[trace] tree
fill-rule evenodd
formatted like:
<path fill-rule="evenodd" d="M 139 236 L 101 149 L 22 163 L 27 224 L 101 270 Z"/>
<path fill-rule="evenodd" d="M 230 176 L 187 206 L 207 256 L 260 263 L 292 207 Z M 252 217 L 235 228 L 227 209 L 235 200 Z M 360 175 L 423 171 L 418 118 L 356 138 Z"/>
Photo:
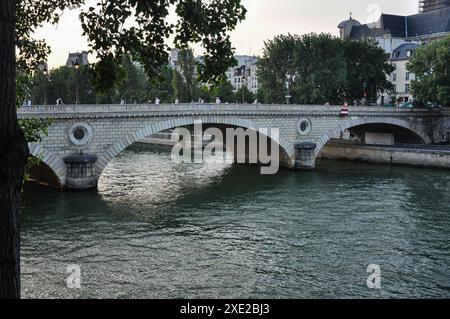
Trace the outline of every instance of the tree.
<path fill-rule="evenodd" d="M 149 98 L 147 88 L 148 90 L 148 83 L 145 72 L 140 64 L 133 61 L 129 55 L 124 55 L 122 64 L 125 73 L 125 77 L 118 86 L 117 91 L 113 99 L 113 100 L 118 101 L 123 100 L 129 103 L 135 103 L 147 102 Z"/>
<path fill-rule="evenodd" d="M 208 1 L 192 0 L 145 1 L 140 0 L 115 1 L 100 1 L 81 13 L 80 18 L 84 34 L 88 40 L 91 51 L 96 51 L 99 61 L 92 66 L 93 81 L 98 91 L 103 92 L 111 89 L 123 75 L 122 57 L 128 53 L 141 64 L 149 77 L 161 74 L 163 66 L 168 58 L 165 42 L 174 32 L 176 46 L 186 47 L 189 42 L 202 44 L 206 48 L 205 63 L 200 70 L 200 75 L 204 81 L 217 81 L 234 61 L 229 33 L 245 16 L 246 11 L 239 0 L 212 0 Z M 28 150 L 24 135 L 19 126 L 16 109 L 16 78 L 19 85 L 27 82 L 22 78 L 27 78 L 48 55 L 49 49 L 45 42 L 33 39 L 33 31 L 44 23 L 57 23 L 63 10 L 70 6 L 85 4 L 86 0 L 44 0 L 40 1 L 18 0 L 1 0 L 0 5 L 0 101 L 1 112 L 0 123 L 0 151 L 2 162 L 0 172 L 0 298 L 20 298 L 20 267 L 19 232 L 20 192 Z M 175 11 L 179 18 L 176 24 L 167 22 L 171 6 L 175 6 Z M 16 46 L 18 53 L 16 62 Z M 132 19 L 136 23 L 129 23 Z"/>
<path fill-rule="evenodd" d="M 291 97 L 290 102 L 305 104 L 323 104 L 327 102 L 331 104 L 340 104 L 347 100 L 359 100 L 366 98 L 371 101 L 376 101 L 377 94 L 391 88 L 386 76 L 393 70 L 384 51 L 371 41 L 354 41 L 337 39 L 328 34 L 309 34 L 301 36 L 289 35 L 278 36 L 271 40 L 266 42 L 262 58 L 259 63 L 258 72 L 258 77 L 260 88 L 257 95 L 259 100 L 266 103 L 285 103 L 287 92 Z"/>
<path fill-rule="evenodd" d="M 198 92 L 199 96 L 199 98 L 203 100 L 203 101 L 207 103 L 212 102 L 216 101 L 215 100 L 216 95 L 214 95 L 212 88 L 207 85 L 201 85 Z"/>
<path fill-rule="evenodd" d="M 285 103 L 288 91 L 287 86 L 289 86 L 289 94 L 293 103 L 310 104 L 336 103 L 341 99 L 339 90 L 346 78 L 344 51 L 340 40 L 328 34 L 316 34 L 312 33 L 300 36 L 294 35 L 278 36 L 271 40 L 266 42 L 262 58 L 259 63 L 258 76 L 261 91 L 259 95 L 267 103 Z"/>
<path fill-rule="evenodd" d="M 235 94 L 234 100 L 238 103 L 252 103 L 254 102 L 255 98 L 254 94 L 250 91 L 246 85 L 242 85 Z"/>
<path fill-rule="evenodd" d="M 450 37 L 432 42 L 426 46 L 420 47 L 414 54 L 407 65 L 408 71 L 415 74 L 415 79 L 411 81 L 411 89 L 414 96 L 418 101 L 425 103 L 429 102 L 435 104 L 446 106 L 450 106 L 450 67 L 449 63 L 450 59 Z"/>
<path fill-rule="evenodd" d="M 179 99 L 182 102 L 190 102 L 198 99 L 199 93 L 199 83 L 197 80 L 197 65 L 195 60 L 193 51 L 190 49 L 179 50 L 178 59 L 178 66 L 174 70 L 173 83 L 173 87 L 175 98 Z"/>
<path fill-rule="evenodd" d="M 28 150 L 24 135 L 19 126 L 16 111 L 16 85 L 15 80 L 16 76 L 15 59 L 15 24 L 16 4 L 14 0 L 2 0 L 0 4 L 0 42 L 2 46 L 0 53 L 0 105 L 1 109 L 0 126 L 0 150 L 2 166 L 0 165 L 0 291 L 0 298 L 20 298 L 20 263 L 19 252 L 20 236 L 19 232 L 20 200 L 20 192 Z"/>
<path fill-rule="evenodd" d="M 162 72 L 159 78 L 155 78 L 149 79 L 148 85 L 149 85 L 148 91 L 149 101 L 155 101 L 157 96 L 162 102 L 167 103 L 174 103 L 173 81 L 174 73 L 172 69 L 167 65 L 165 65 L 162 70 Z"/>
<path fill-rule="evenodd" d="M 211 93 L 213 100 L 217 97 L 219 97 L 220 98 L 222 102 L 226 102 L 233 103 L 236 101 L 236 97 L 234 92 L 233 91 L 234 89 L 232 85 L 229 81 L 225 80 L 211 88 Z"/>
<path fill-rule="evenodd" d="M 344 96 L 347 101 L 358 101 L 364 99 L 371 102 L 376 102 L 379 94 L 392 89 L 392 85 L 388 80 L 387 75 L 391 74 L 394 70 L 394 66 L 390 63 L 384 50 L 377 45 L 376 42 L 370 40 L 364 41 L 345 40 L 343 43 L 347 69 L 347 76 L 343 91 Z"/>
<path fill-rule="evenodd" d="M 96 102 L 96 94 L 93 83 L 93 78 L 88 66 L 81 66 L 78 71 L 76 69 L 63 66 L 49 71 L 48 75 L 43 74 L 43 72 L 39 70 L 36 71 L 32 79 L 31 100 L 34 104 L 44 104 L 45 96 L 46 94 L 47 104 L 55 104 L 57 99 L 60 97 L 65 104 L 75 104 L 76 98 L 76 85 L 75 81 L 78 80 L 79 100 L 80 104 L 92 104 Z M 78 76 L 74 73 L 78 72 Z"/>
<path fill-rule="evenodd" d="M 286 74 L 295 74 L 294 64 L 292 60 L 292 56 L 295 51 L 296 44 L 300 36 L 290 35 L 281 35 L 274 38 L 273 40 L 269 40 L 264 43 L 263 56 L 260 60 L 258 66 L 259 95 L 259 101 L 266 103 L 283 103 L 287 92 L 285 88 L 286 80 Z"/>

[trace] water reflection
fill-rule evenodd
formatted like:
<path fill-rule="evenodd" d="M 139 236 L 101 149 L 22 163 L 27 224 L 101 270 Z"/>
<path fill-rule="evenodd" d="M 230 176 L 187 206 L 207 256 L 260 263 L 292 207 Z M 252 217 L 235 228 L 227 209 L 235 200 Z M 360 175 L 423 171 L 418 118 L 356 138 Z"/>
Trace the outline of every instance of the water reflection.
<path fill-rule="evenodd" d="M 110 164 L 100 180 L 98 192 L 76 193 L 61 192 L 38 188 L 27 188 L 24 198 L 22 252 L 24 297 L 52 297 L 199 298 L 220 298 L 385 297 L 450 297 L 450 277 L 448 273 L 450 240 L 449 229 L 450 225 L 448 189 L 450 174 L 445 171 L 327 161 L 319 162 L 317 171 L 300 173 L 284 170 L 275 176 L 261 176 L 257 167 L 235 166 L 214 164 L 202 165 L 176 164 L 170 161 L 170 153 L 162 149 L 146 150 L 130 149 Z M 73 263 L 80 264 L 83 276 L 82 290 L 75 291 L 65 288 L 66 266 Z M 366 288 L 366 266 L 375 263 L 382 267 L 382 291 L 373 291 Z"/>

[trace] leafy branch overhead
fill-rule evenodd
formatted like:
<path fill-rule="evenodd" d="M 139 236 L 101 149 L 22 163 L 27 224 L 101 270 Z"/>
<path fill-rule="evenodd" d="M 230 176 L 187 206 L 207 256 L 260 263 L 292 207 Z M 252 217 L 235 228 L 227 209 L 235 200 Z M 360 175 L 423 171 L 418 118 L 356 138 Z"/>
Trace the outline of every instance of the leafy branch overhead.
<path fill-rule="evenodd" d="M 168 39 L 175 33 L 175 46 L 184 48 L 191 43 L 199 43 L 203 45 L 206 51 L 205 58 L 205 66 L 201 67 L 199 71 L 200 77 L 205 81 L 211 80 L 216 82 L 234 61 L 231 43 L 228 33 L 245 17 L 245 9 L 240 4 L 240 0 L 210 1 L 188 0 L 174 0 L 144 1 L 130 0 L 128 1 L 110 1 L 99 2 L 96 7 L 91 7 L 80 15 L 84 34 L 88 37 L 92 51 L 96 52 L 100 60 L 94 70 L 100 80 L 117 79 L 118 74 L 114 73 L 117 69 L 111 69 L 112 64 L 119 65 L 123 55 L 129 53 L 142 64 L 149 77 L 159 75 L 168 58 Z M 177 23 L 170 23 L 166 20 L 173 5 L 178 18 Z"/>
<path fill-rule="evenodd" d="M 175 44 L 178 48 L 185 48 L 190 44 L 201 44 L 205 49 L 205 64 L 199 67 L 199 75 L 202 81 L 218 82 L 228 67 L 234 63 L 233 50 L 229 34 L 245 16 L 246 10 L 238 0 L 100 0 L 94 5 L 90 5 L 90 1 L 82 0 L 47 0 L 43 1 L 23 0 L 18 2 L 17 43 L 20 52 L 18 62 L 19 68 L 26 70 L 35 69 L 41 61 L 45 61 L 50 49 L 44 42 L 32 38 L 34 30 L 45 23 L 57 23 L 66 8 L 81 7 L 80 17 L 83 33 L 88 39 L 91 51 L 97 54 L 99 61 L 93 65 L 94 77 L 99 88 L 110 89 L 122 75 L 121 66 L 124 54 L 128 54 L 143 65 L 148 77 L 160 75 L 168 58 L 168 41 L 173 35 Z M 175 23 L 169 22 L 169 15 L 174 11 L 178 17 Z"/>

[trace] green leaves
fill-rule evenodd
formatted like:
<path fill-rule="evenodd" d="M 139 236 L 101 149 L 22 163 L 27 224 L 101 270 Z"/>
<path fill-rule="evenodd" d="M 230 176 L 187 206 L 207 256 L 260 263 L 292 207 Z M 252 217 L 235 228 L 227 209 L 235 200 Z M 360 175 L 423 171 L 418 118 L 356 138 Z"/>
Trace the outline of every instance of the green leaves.
<path fill-rule="evenodd" d="M 260 88 L 258 95 L 259 99 L 267 103 L 282 103 L 286 101 L 285 96 L 289 93 L 292 102 L 302 104 L 341 104 L 346 100 L 362 100 L 366 92 L 369 100 L 376 101 L 377 93 L 391 87 L 386 77 L 392 70 L 384 51 L 371 42 L 343 41 L 328 34 L 309 34 L 301 36 L 288 34 L 278 36 L 266 42 L 263 57 L 259 62 L 258 77 Z"/>
<path fill-rule="evenodd" d="M 81 11 L 80 18 L 83 33 L 88 39 L 91 51 L 97 54 L 98 62 L 92 65 L 94 84 L 97 91 L 104 92 L 111 91 L 124 76 L 122 62 L 125 55 L 129 54 L 142 65 L 149 78 L 160 77 L 164 72 L 164 66 L 168 59 L 168 40 L 175 33 L 174 44 L 180 48 L 186 48 L 191 44 L 201 44 L 206 48 L 205 63 L 199 70 L 199 76 L 203 82 L 219 82 L 223 77 L 224 72 L 234 63 L 234 53 L 228 33 L 235 28 L 237 24 L 245 18 L 246 11 L 239 0 L 111 0 L 100 1 Z M 76 6 L 86 5 L 87 0 L 18 0 L 17 5 L 17 26 L 18 68 L 29 75 L 46 59 L 51 49 L 42 41 L 33 39 L 33 31 L 45 23 L 57 23 L 64 10 Z M 169 13 L 173 8 L 179 18 L 176 23 L 169 23 Z"/>
<path fill-rule="evenodd" d="M 29 143 L 33 143 L 42 141 L 43 136 L 48 135 L 48 126 L 52 123 L 52 119 L 27 119 L 23 120 L 19 120 L 20 127 L 21 127 L 25 135 L 26 141 Z"/>
<path fill-rule="evenodd" d="M 415 98 L 424 103 L 428 102 L 435 103 L 444 106 L 450 106 L 450 67 L 449 63 L 450 59 L 450 37 L 441 40 L 432 42 L 429 44 L 418 49 L 413 56 L 407 65 L 408 71 L 415 74 L 416 79 L 411 81 L 411 89 Z"/>
<path fill-rule="evenodd" d="M 84 35 L 88 37 L 91 49 L 96 52 L 100 61 L 105 67 L 93 69 L 102 70 L 121 66 L 111 62 L 120 61 L 123 54 L 131 54 L 144 68 L 148 76 L 152 78 L 161 74 L 163 66 L 168 58 L 168 49 L 167 42 L 170 36 L 175 33 L 175 46 L 185 49 L 192 43 L 201 43 L 206 50 L 205 59 L 205 65 L 198 69 L 200 78 L 205 82 L 217 82 L 228 68 L 234 62 L 233 51 L 228 33 L 235 28 L 238 22 L 244 19 L 246 11 L 239 0 L 211 0 L 207 1 L 195 0 L 136 0 L 116 1 L 103 1 L 97 4 L 97 8 L 90 8 L 80 15 Z M 105 79 L 111 74 L 96 72 L 97 85 L 111 88 L 111 82 Z M 178 17 L 178 21 L 174 24 L 168 22 L 169 11 L 173 6 Z"/>
<path fill-rule="evenodd" d="M 16 45 L 18 50 L 17 59 L 17 67 L 19 71 L 29 74 L 35 70 L 40 64 L 47 60 L 47 57 L 50 52 L 50 48 L 46 45 L 44 40 L 34 39 L 34 31 L 45 23 L 57 24 L 64 9 L 84 3 L 85 0 L 44 0 L 40 1 L 30 0 L 18 0 L 16 3 Z"/>
<path fill-rule="evenodd" d="M 309 34 L 301 36 L 288 34 L 275 37 L 273 40 L 267 41 L 263 56 L 259 63 L 258 72 L 258 79 L 263 93 L 258 94 L 266 103 L 283 103 L 288 92 L 287 86 L 289 86 L 289 94 L 293 103 L 310 104 L 337 103 L 340 98 L 338 89 L 345 82 L 346 74 L 344 52 L 339 40 L 327 34 Z"/>
<path fill-rule="evenodd" d="M 391 89 L 392 85 L 388 80 L 387 75 L 391 74 L 394 70 L 393 66 L 387 59 L 385 51 L 381 48 L 373 41 L 369 40 L 365 41 L 359 41 L 345 40 L 343 43 L 345 51 L 347 70 L 347 77 L 345 86 L 342 88 L 345 99 L 349 101 L 360 100 L 366 97 L 369 101 L 376 102 L 380 92 L 384 92 Z"/>

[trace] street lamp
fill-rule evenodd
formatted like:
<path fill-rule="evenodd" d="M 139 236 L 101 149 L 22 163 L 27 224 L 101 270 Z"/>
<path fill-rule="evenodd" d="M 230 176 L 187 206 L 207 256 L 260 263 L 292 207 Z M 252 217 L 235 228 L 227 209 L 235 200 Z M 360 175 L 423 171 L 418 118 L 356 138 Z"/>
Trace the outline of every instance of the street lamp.
<path fill-rule="evenodd" d="M 44 105 L 47 105 L 47 90 L 46 86 L 47 84 L 47 80 L 48 70 L 46 66 L 44 66 L 43 70 L 42 70 L 44 78 L 43 79 L 44 96 Z"/>
<path fill-rule="evenodd" d="M 74 64 L 75 70 L 76 70 L 75 73 L 76 91 L 76 105 L 80 104 L 79 103 L 79 96 L 78 79 L 78 73 L 80 66 L 80 65 L 77 58 Z"/>
<path fill-rule="evenodd" d="M 286 98 L 287 104 L 290 104 L 290 97 L 291 99 L 290 90 L 290 82 L 292 77 L 288 72 L 286 75 L 286 85 L 287 93 Z"/>
<path fill-rule="evenodd" d="M 242 104 L 245 104 L 245 91 L 246 83 L 246 79 L 245 75 L 243 75 L 242 80 Z"/>
<path fill-rule="evenodd" d="M 367 89 L 367 83 L 368 82 L 364 81 L 363 86 L 363 90 L 364 90 L 363 94 L 364 98 L 364 106 L 367 106 L 367 96 L 368 98 Z"/>

